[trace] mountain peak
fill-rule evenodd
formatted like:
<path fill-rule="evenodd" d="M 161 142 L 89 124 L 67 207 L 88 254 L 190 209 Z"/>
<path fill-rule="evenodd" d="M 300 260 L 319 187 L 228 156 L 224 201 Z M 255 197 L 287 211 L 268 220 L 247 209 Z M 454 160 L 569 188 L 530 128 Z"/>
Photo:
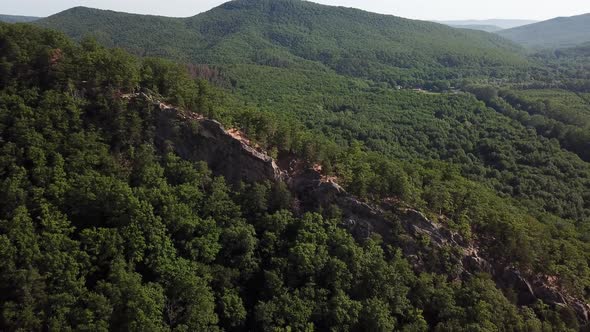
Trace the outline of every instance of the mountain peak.
<path fill-rule="evenodd" d="M 300 0 L 234 0 L 208 11 L 186 19 L 176 19 L 101 11 L 101 15 L 95 15 L 92 9 L 78 7 L 54 17 L 39 21 L 40 25 L 61 30 L 77 39 L 89 34 L 98 36 L 106 43 L 124 47 L 139 54 L 149 56 L 167 56 L 184 61 L 213 64 L 242 63 L 287 67 L 326 68 L 357 77 L 367 77 L 369 70 L 393 69 L 411 72 L 416 68 L 426 68 L 430 71 L 437 71 L 447 67 L 457 69 L 475 66 L 518 65 L 526 63 L 517 46 L 495 35 L 478 31 L 453 29 L 444 25 L 367 12 L 355 9 L 322 5 Z M 149 34 L 149 39 L 140 37 Z"/>

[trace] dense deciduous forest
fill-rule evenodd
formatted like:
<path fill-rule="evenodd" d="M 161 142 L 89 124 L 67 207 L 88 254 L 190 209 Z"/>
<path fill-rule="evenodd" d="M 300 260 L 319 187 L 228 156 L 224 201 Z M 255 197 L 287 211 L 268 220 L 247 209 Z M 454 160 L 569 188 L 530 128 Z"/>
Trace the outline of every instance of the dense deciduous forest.
<path fill-rule="evenodd" d="M 394 200 L 400 205 L 417 209 L 477 246 L 491 265 L 517 268 L 526 277 L 555 276 L 555 287 L 587 303 L 590 296 L 590 180 L 589 147 L 590 101 L 587 72 L 572 62 L 582 51 L 565 50 L 560 55 L 543 53 L 528 58 L 514 45 L 486 34 L 384 17 L 374 23 L 370 14 L 352 11 L 364 19 L 357 30 L 371 36 L 381 24 L 416 32 L 415 40 L 440 33 L 449 39 L 476 38 L 481 47 L 468 51 L 451 43 L 447 55 L 461 58 L 450 64 L 428 52 L 417 58 L 400 50 L 407 41 L 387 41 L 387 48 L 403 52 L 389 55 L 342 34 L 347 47 L 304 53 L 330 43 L 321 29 L 311 40 L 300 29 L 297 5 L 318 16 L 327 8 L 290 1 L 237 1 L 189 21 L 74 9 L 61 18 L 50 18 L 44 25 L 57 24 L 80 42 L 57 32 L 22 24 L 0 26 L 0 330 L 188 330 L 489 331 L 575 331 L 582 328 L 572 307 L 547 305 L 540 300 L 523 307 L 514 289 L 501 287 L 486 273 L 456 279 L 452 247 L 436 252 L 424 237 L 421 244 L 432 268 L 418 271 L 399 248 L 406 234 L 393 228 L 391 244 L 376 235 L 359 242 L 342 225 L 344 221 L 337 209 L 297 211 L 293 194 L 282 182 L 232 184 L 213 174 L 206 164 L 183 160 L 156 132 L 159 108 L 145 101 L 121 97 L 142 90 L 182 109 L 209 117 L 238 128 L 272 157 L 297 156 L 309 166 L 316 165 L 364 203 Z M 184 48 L 181 40 L 165 47 L 156 39 L 117 35 L 152 26 L 156 37 L 173 31 L 155 28 L 160 24 L 186 29 L 210 45 L 218 35 L 230 37 L 210 48 Z M 288 13 L 286 25 L 269 35 L 238 29 L 257 21 L 259 11 L 268 17 Z M 104 31 L 78 30 L 80 16 L 99 26 L 112 14 L 130 26 L 104 25 Z M 246 39 L 250 46 L 272 40 L 274 44 L 244 61 L 237 50 Z M 332 13 L 335 27 L 352 12 L 337 9 Z M 211 24 L 238 10 L 232 25 Z M 385 55 L 416 62 L 404 64 L 386 62 Z M 141 57 L 99 45 L 121 46 Z M 167 57 L 187 64 L 179 64 L 145 55 Z M 223 31 L 202 30 L 212 26 L 228 28 Z M 483 51 L 492 44 L 498 49 L 491 54 Z M 172 127 L 191 126 L 179 120 Z M 404 89 L 419 86 L 429 90 Z"/>
<path fill-rule="evenodd" d="M 207 12 L 185 19 L 135 15 L 77 7 L 42 20 L 36 24 L 62 31 L 76 39 L 91 35 L 105 45 L 123 47 L 136 55 L 161 56 L 187 62 L 223 65 L 234 64 L 252 64 L 292 69 L 309 69 L 322 72 L 331 72 L 385 82 L 391 85 L 413 86 L 436 80 L 458 80 L 464 76 L 492 77 L 497 79 L 514 77 L 516 68 L 524 68 L 528 63 L 523 49 L 497 36 L 478 31 L 454 29 L 440 24 L 424 22 L 348 9 L 324 6 L 304 1 L 281 0 L 247 1 L 230 1 Z M 147 33 L 151 38 L 142 38 Z"/>

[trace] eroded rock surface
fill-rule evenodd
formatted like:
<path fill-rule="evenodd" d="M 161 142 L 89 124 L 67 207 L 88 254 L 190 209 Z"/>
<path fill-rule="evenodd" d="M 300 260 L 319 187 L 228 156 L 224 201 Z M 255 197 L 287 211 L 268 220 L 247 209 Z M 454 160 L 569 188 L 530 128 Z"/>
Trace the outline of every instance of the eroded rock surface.
<path fill-rule="evenodd" d="M 241 181 L 250 182 L 255 182 L 268 180 L 273 181 L 280 181 L 285 177 L 272 158 L 241 141 L 233 137 L 219 122 L 204 118 L 198 118 L 188 123 L 169 121 L 176 116 L 176 109 L 168 109 L 161 112 L 160 117 L 164 117 L 159 120 L 157 130 L 161 145 L 174 150 L 176 154 L 187 160 L 206 162 L 215 175 L 223 175 L 229 183 L 237 184 Z"/>

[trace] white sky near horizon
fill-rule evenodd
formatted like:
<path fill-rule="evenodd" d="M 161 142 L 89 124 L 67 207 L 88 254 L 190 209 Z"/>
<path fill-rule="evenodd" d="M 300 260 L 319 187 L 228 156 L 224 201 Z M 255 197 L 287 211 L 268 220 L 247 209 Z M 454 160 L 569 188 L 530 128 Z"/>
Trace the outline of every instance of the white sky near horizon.
<path fill-rule="evenodd" d="M 374 12 L 399 16 L 408 18 L 425 20 L 510 19 L 520 19 L 543 20 L 559 16 L 569 16 L 590 13 L 590 0 L 432 0 L 312 0 L 318 3 L 358 8 Z M 76 0 L 0 0 L 0 14 L 35 16 L 48 16 L 75 6 L 82 6 L 133 13 L 180 17 L 189 17 L 208 10 L 227 1 L 224 0 Z"/>

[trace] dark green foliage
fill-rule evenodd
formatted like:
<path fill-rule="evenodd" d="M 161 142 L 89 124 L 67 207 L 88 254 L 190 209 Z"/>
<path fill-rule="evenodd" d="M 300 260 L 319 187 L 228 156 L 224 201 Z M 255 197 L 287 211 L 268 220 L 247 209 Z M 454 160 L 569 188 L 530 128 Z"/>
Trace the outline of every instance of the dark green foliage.
<path fill-rule="evenodd" d="M 526 126 L 534 128 L 542 136 L 557 139 L 564 148 L 574 152 L 585 161 L 590 161 L 590 102 L 587 94 L 577 93 L 561 90 L 526 90 L 522 91 L 503 91 L 501 95 L 503 100 L 493 100 L 493 107 L 503 113 L 518 120 Z"/>
<path fill-rule="evenodd" d="M 339 212 L 293 214 L 290 192 L 281 184 L 256 183 L 230 188 L 223 178 L 214 177 L 205 165 L 182 160 L 156 138 L 157 107 L 147 102 L 122 97 L 138 90 L 162 95 L 164 100 L 241 126 L 255 140 L 278 155 L 297 156 L 309 164 L 319 163 L 362 199 L 392 198 L 448 217 L 449 228 L 478 239 L 481 249 L 493 264 L 513 264 L 532 274 L 560 275 L 561 286 L 583 299 L 590 284 L 587 237 L 582 236 L 588 207 L 567 195 L 584 195 L 586 165 L 554 144 L 542 149 L 544 140 L 482 105 L 473 96 L 396 92 L 326 73 L 324 90 L 335 86 L 350 92 L 350 99 L 318 98 L 321 89 L 291 106 L 302 112 L 285 113 L 285 103 L 304 94 L 295 88 L 292 97 L 281 96 L 267 105 L 283 107 L 272 113 L 243 103 L 249 92 L 256 91 L 252 104 L 281 90 L 277 88 L 261 93 L 265 83 L 244 85 L 237 97 L 227 95 L 203 82 L 192 81 L 181 66 L 157 59 L 137 59 L 118 49 L 108 50 L 87 39 L 78 46 L 57 33 L 22 25 L 0 25 L 0 57 L 3 71 L 0 98 L 0 328 L 4 330 L 252 330 L 454 330 L 530 330 L 537 327 L 576 328 L 570 312 L 558 312 L 542 305 L 520 308 L 511 303 L 486 276 L 475 276 L 464 282 L 447 281 L 453 269 L 452 251 L 432 248 L 425 238 L 424 253 L 444 275 L 415 273 L 395 245 L 374 237 L 359 243 L 340 225 Z M 531 179 L 543 179 L 542 157 L 563 158 L 563 171 L 582 174 L 569 182 L 561 177 L 550 184 L 563 190 L 552 195 L 537 192 L 547 183 L 526 182 L 521 195 L 511 192 L 509 176 L 526 169 Z M 522 160 L 512 144 L 520 139 L 540 150 L 541 157 L 529 152 Z M 300 71 L 273 83 L 279 88 L 288 81 L 301 89 Z M 575 214 L 579 223 L 559 218 Z M 516 199 L 498 197 L 496 192 L 512 194 Z M 554 215 L 543 211 L 545 205 L 555 208 Z M 484 183 L 479 185 L 463 177 L 461 173 Z M 412 128 L 409 124 L 422 123 L 423 130 Z"/>

